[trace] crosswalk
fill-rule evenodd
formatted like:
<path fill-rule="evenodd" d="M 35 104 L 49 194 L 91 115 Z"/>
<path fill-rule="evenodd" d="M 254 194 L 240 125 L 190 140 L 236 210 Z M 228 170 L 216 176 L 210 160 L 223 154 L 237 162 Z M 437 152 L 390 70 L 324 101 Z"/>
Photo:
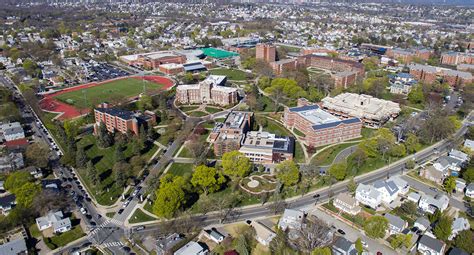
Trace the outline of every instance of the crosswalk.
<path fill-rule="evenodd" d="M 123 247 L 125 245 L 120 241 L 116 242 L 113 242 L 103 243 L 99 245 L 102 248 L 119 247 Z"/>

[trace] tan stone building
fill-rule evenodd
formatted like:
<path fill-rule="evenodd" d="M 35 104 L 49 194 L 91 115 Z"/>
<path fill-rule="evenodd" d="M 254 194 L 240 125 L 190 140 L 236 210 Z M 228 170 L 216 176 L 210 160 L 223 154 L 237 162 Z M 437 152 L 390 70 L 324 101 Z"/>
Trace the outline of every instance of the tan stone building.
<path fill-rule="evenodd" d="M 211 75 L 203 81 L 197 84 L 187 85 L 178 85 L 176 91 L 176 99 L 179 104 L 211 104 L 224 106 L 236 104 L 238 101 L 238 92 L 236 88 L 228 87 L 224 86 L 227 77 L 223 76 Z"/>

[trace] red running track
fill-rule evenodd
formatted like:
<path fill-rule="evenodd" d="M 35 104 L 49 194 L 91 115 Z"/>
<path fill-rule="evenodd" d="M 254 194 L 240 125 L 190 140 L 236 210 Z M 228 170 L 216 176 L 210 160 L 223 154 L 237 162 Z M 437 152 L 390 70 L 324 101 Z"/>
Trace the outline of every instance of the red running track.
<path fill-rule="evenodd" d="M 136 76 L 132 77 L 122 77 L 114 79 L 101 82 L 95 82 L 64 89 L 60 91 L 46 95 L 44 97 L 39 103 L 41 108 L 46 111 L 59 113 L 63 113 L 58 119 L 63 120 L 75 118 L 87 113 L 88 113 L 89 109 L 80 109 L 55 99 L 54 97 L 63 94 L 92 87 L 97 86 L 117 80 L 129 78 L 141 79 L 163 85 L 162 90 L 166 90 L 174 86 L 174 82 L 170 79 L 162 76 L 141 76 L 139 77 Z"/>

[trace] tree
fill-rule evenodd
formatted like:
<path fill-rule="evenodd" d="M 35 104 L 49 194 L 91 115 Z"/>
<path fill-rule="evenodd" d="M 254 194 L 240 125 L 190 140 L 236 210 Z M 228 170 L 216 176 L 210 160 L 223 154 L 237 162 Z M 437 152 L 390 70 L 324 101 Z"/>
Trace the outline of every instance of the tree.
<path fill-rule="evenodd" d="M 363 246 L 361 238 L 358 238 L 355 243 L 355 249 L 357 250 L 358 254 L 361 254 L 363 251 Z"/>
<path fill-rule="evenodd" d="M 116 184 L 120 187 L 124 187 L 126 183 L 128 178 L 128 174 L 127 174 L 131 169 L 131 168 L 130 164 L 123 162 L 116 162 L 113 167 L 113 173 L 115 174 L 115 178 Z"/>
<path fill-rule="evenodd" d="M 446 115 L 440 112 L 436 112 L 427 118 L 422 125 L 421 130 L 421 136 L 424 141 L 430 144 L 445 138 L 449 136 L 450 134 L 454 132 L 455 128 L 454 124 L 449 119 Z"/>
<path fill-rule="evenodd" d="M 357 147 L 357 148 L 352 155 L 352 160 L 356 163 L 358 168 L 367 160 L 367 155 L 366 151 L 362 148 L 361 147 Z"/>
<path fill-rule="evenodd" d="M 331 176 L 340 181 L 345 179 L 345 178 L 347 174 L 347 164 L 344 162 L 340 163 L 332 164 L 328 171 Z"/>
<path fill-rule="evenodd" d="M 238 151 L 232 151 L 230 152 L 224 153 L 222 157 L 222 165 L 224 173 L 228 176 L 241 178 L 247 176 L 250 172 L 252 168 L 252 164 L 251 164 L 250 160 L 241 153 Z"/>
<path fill-rule="evenodd" d="M 295 233 L 300 238 L 294 239 L 289 241 L 292 247 L 298 247 L 297 249 L 305 253 L 310 253 L 315 249 L 319 247 L 323 247 L 327 246 L 331 244 L 334 239 L 326 234 L 331 231 L 330 230 L 329 226 L 321 220 L 315 217 L 311 217 L 303 220 L 303 224 L 298 228 L 294 229 Z"/>
<path fill-rule="evenodd" d="M 408 99 L 411 103 L 415 104 L 419 104 L 424 103 L 425 99 L 421 83 L 420 85 L 418 85 L 413 88 L 412 89 L 408 95 Z"/>
<path fill-rule="evenodd" d="M 418 136 L 417 137 L 414 133 L 410 133 L 407 137 L 405 142 L 405 146 L 408 153 L 414 153 L 418 151 L 421 147 Z"/>
<path fill-rule="evenodd" d="M 183 188 L 185 184 L 183 177 L 179 176 L 172 176 L 169 174 L 163 177 L 159 188 L 156 192 L 156 199 L 153 205 L 153 211 L 156 215 L 161 217 L 170 218 L 174 216 L 179 209 L 183 206 L 186 201 L 185 197 L 186 194 Z"/>
<path fill-rule="evenodd" d="M 412 215 L 416 213 L 418 207 L 417 204 L 412 201 L 407 201 L 400 205 L 400 210 L 403 214 L 408 215 Z"/>
<path fill-rule="evenodd" d="M 87 162 L 88 162 L 88 158 L 84 149 L 84 147 L 80 146 L 79 147 L 76 153 L 76 166 L 79 167 L 85 167 Z"/>
<path fill-rule="evenodd" d="M 472 167 L 468 167 L 464 172 L 463 171 L 462 178 L 467 181 L 465 182 L 471 183 L 469 182 L 474 182 L 474 167 L 470 166 Z"/>
<path fill-rule="evenodd" d="M 412 234 L 398 234 L 394 235 L 390 242 L 390 244 L 392 247 L 392 248 L 396 249 L 403 248 L 401 247 L 409 248 L 411 245 Z"/>
<path fill-rule="evenodd" d="M 237 241 L 236 246 L 236 250 L 238 253 L 239 254 L 246 255 L 250 255 L 252 247 L 251 248 L 247 241 L 245 237 L 246 236 L 240 236 L 236 239 Z"/>
<path fill-rule="evenodd" d="M 428 218 L 431 224 L 432 224 L 439 220 L 442 215 L 441 211 L 438 209 L 436 209 L 433 214 L 428 214 Z"/>
<path fill-rule="evenodd" d="M 375 239 L 384 237 L 388 228 L 388 221 L 385 217 L 381 216 L 373 216 L 367 220 L 364 226 L 364 230 L 367 235 L 368 236 Z"/>
<path fill-rule="evenodd" d="M 15 189 L 14 193 L 16 197 L 16 201 L 17 205 L 24 207 L 30 207 L 32 204 L 34 197 L 41 192 L 42 189 L 40 184 L 36 184 L 31 182 L 28 182 L 19 188 Z"/>
<path fill-rule="evenodd" d="M 299 182 L 300 177 L 300 173 L 298 167 L 295 162 L 291 160 L 287 160 L 278 164 L 276 168 L 277 175 L 276 176 L 279 181 L 284 185 L 288 187 L 294 185 Z"/>
<path fill-rule="evenodd" d="M 357 185 L 355 181 L 354 182 L 354 178 L 351 178 L 348 184 L 347 183 L 347 188 L 349 192 L 349 193 L 354 194 L 357 188 Z"/>
<path fill-rule="evenodd" d="M 150 96 L 146 95 L 142 95 L 139 100 L 137 105 L 140 110 L 143 111 L 153 109 L 153 107 L 152 98 Z"/>
<path fill-rule="evenodd" d="M 43 142 L 39 142 L 31 144 L 27 147 L 25 155 L 28 163 L 37 167 L 44 168 L 48 166 L 49 158 L 49 151 L 50 153 L 48 146 Z"/>
<path fill-rule="evenodd" d="M 93 161 L 88 161 L 86 164 L 86 168 L 87 174 L 93 185 L 97 185 L 100 181 L 100 177 L 97 171 L 92 162 Z"/>
<path fill-rule="evenodd" d="M 120 162 L 124 160 L 125 158 L 125 157 L 122 146 L 119 144 L 118 143 L 115 147 L 114 156 L 115 162 Z"/>
<path fill-rule="evenodd" d="M 444 187 L 444 188 L 448 194 L 451 194 L 456 187 L 456 178 L 454 176 L 450 176 L 446 178 L 443 185 Z"/>
<path fill-rule="evenodd" d="M 276 235 L 272 240 L 270 243 L 269 247 L 272 255 L 284 255 L 295 254 L 295 252 L 289 245 L 287 235 L 282 229 L 278 228 L 276 231 Z"/>
<path fill-rule="evenodd" d="M 449 215 L 443 214 L 442 214 L 440 218 L 438 220 L 433 230 L 434 235 L 440 240 L 447 241 L 452 232 L 452 224 L 453 220 Z"/>
<path fill-rule="evenodd" d="M 113 143 L 113 138 L 110 134 L 106 128 L 105 124 L 101 122 L 99 126 L 97 143 L 99 147 L 104 148 L 110 147 Z"/>
<path fill-rule="evenodd" d="M 474 252 L 474 235 L 472 231 L 470 230 L 464 230 L 460 232 L 459 232 L 454 241 L 455 246 L 464 250 L 470 254 L 473 254 Z"/>
<path fill-rule="evenodd" d="M 212 193 L 219 190 L 225 181 L 225 177 L 213 167 L 208 167 L 204 165 L 201 165 L 196 167 L 192 176 L 191 183 L 196 187 L 200 188 L 206 196 L 210 192 Z"/>
<path fill-rule="evenodd" d="M 11 193 L 15 193 L 15 189 L 17 189 L 27 183 L 33 180 L 31 175 L 29 172 L 25 171 L 17 171 L 8 175 L 4 185 L 6 190 L 13 192 Z"/>

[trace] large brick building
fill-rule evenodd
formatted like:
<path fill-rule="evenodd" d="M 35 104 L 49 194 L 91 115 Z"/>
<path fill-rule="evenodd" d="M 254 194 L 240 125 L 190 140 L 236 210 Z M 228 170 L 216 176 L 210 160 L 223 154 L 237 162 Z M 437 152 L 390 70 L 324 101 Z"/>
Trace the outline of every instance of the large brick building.
<path fill-rule="evenodd" d="M 222 86 L 226 83 L 226 76 L 211 75 L 203 81 L 197 84 L 187 85 L 178 85 L 176 91 L 176 99 L 178 103 L 183 104 L 212 104 L 224 106 L 235 104 L 238 102 L 238 92 L 236 88 Z"/>
<path fill-rule="evenodd" d="M 295 70 L 297 67 L 297 60 L 295 59 L 282 59 L 284 60 L 274 61 L 276 62 L 271 62 L 270 65 L 272 67 L 273 71 L 276 75 L 278 75 L 282 74 L 284 70 Z"/>
<path fill-rule="evenodd" d="M 267 132 L 251 131 L 246 133 L 244 141 L 243 141 L 239 150 L 242 153 L 253 162 L 263 164 L 274 163 L 278 163 L 287 160 L 292 160 L 294 153 L 294 146 L 295 142 L 293 137 L 284 137 L 273 134 Z"/>
<path fill-rule="evenodd" d="M 433 52 L 431 50 L 425 49 L 404 49 L 396 48 L 392 49 L 390 48 L 386 51 L 386 55 L 391 58 L 398 60 L 400 60 L 405 63 L 410 63 L 416 58 L 418 58 L 427 61 Z"/>
<path fill-rule="evenodd" d="M 435 67 L 427 65 L 415 64 L 409 64 L 408 67 L 410 71 L 409 72 L 416 80 L 421 81 L 428 83 L 432 83 L 436 81 L 437 79 L 437 70 Z"/>
<path fill-rule="evenodd" d="M 422 81 L 426 83 L 433 83 L 440 78 L 444 82 L 448 83 L 451 86 L 461 86 L 465 85 L 474 81 L 473 75 L 469 72 L 462 71 L 436 67 L 427 65 L 411 64 L 407 67 L 410 69 L 410 74 L 417 80 Z"/>
<path fill-rule="evenodd" d="M 299 99 L 297 107 L 285 108 L 283 120 L 285 126 L 293 131 L 296 129 L 303 133 L 305 136 L 300 139 L 308 145 L 316 147 L 339 142 L 356 138 L 361 136 L 362 123 L 360 119 L 352 117 L 348 118 L 340 118 L 322 109 L 317 105 L 311 105 L 304 99 Z"/>
<path fill-rule="evenodd" d="M 253 119 L 253 112 L 233 111 L 228 114 L 224 122 L 222 123 L 216 123 L 216 125 L 213 129 L 210 135 L 210 139 L 213 143 L 214 149 L 214 154 L 217 156 L 222 156 L 224 153 L 236 150 L 239 150 L 245 136 L 246 132 L 250 131 L 252 125 Z"/>
<path fill-rule="evenodd" d="M 396 103 L 386 100 L 375 98 L 369 95 L 349 93 L 344 93 L 336 96 L 323 98 L 321 104 L 321 108 L 337 116 L 344 118 L 359 118 L 366 126 L 374 128 L 379 128 L 382 124 L 391 119 L 396 118 L 401 110 L 398 103 Z"/>
<path fill-rule="evenodd" d="M 452 52 L 447 52 L 442 54 L 441 55 L 441 63 L 447 65 L 470 64 L 474 64 L 474 53 L 470 53 Z"/>
<path fill-rule="evenodd" d="M 121 59 L 131 65 L 141 66 L 145 69 L 158 69 L 160 65 L 173 63 L 176 64 L 182 64 L 186 63 L 186 56 L 176 53 L 172 51 L 160 51 L 162 52 L 157 52 L 142 54 L 138 55 L 126 56 L 121 57 Z"/>
<path fill-rule="evenodd" d="M 256 47 L 256 59 L 258 59 L 263 60 L 268 63 L 275 62 L 276 60 L 276 46 L 269 44 L 257 44 Z"/>
<path fill-rule="evenodd" d="M 94 133 L 97 134 L 99 126 L 102 124 L 104 124 L 107 130 L 112 133 L 117 132 L 117 131 L 125 134 L 129 131 L 133 134 L 138 134 L 141 126 L 151 127 L 152 125 L 156 124 L 156 116 L 153 112 L 145 111 L 145 113 L 128 111 L 115 108 L 109 108 L 109 105 L 107 103 L 103 103 L 98 107 L 94 109 L 95 120 L 94 129 Z"/>

